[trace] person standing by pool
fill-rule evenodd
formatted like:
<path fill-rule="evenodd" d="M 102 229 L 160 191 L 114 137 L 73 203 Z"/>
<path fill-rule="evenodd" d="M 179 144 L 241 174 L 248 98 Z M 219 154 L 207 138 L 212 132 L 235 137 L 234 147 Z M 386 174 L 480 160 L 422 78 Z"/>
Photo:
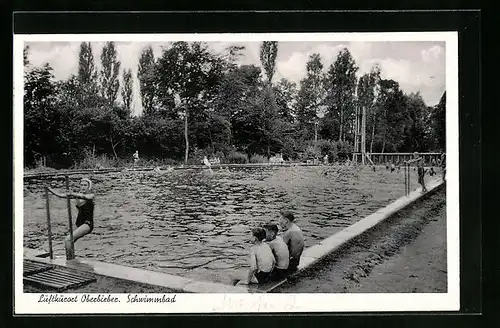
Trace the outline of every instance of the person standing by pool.
<path fill-rule="evenodd" d="M 421 157 L 418 161 L 418 172 L 417 170 L 418 176 L 418 182 L 422 187 L 422 193 L 428 192 L 427 191 L 427 189 L 425 185 L 425 180 L 424 178 L 426 170 L 425 169 L 423 165 L 423 160 Z"/>
<path fill-rule="evenodd" d="M 290 211 L 281 211 L 281 217 L 280 224 L 284 232 L 282 238 L 288 248 L 290 257 L 289 264 L 289 271 L 295 271 L 300 263 L 300 258 L 304 248 L 304 237 L 302 232 L 300 228 L 294 223 L 295 219 L 294 214 Z"/>
<path fill-rule="evenodd" d="M 290 257 L 288 248 L 281 236 L 277 236 L 278 230 L 278 225 L 271 223 L 264 225 L 266 232 L 266 241 L 271 249 L 275 259 L 276 263 L 273 271 L 272 271 L 270 279 L 276 281 L 284 278 L 287 272 L 289 264 Z"/>
<path fill-rule="evenodd" d="M 264 242 L 266 235 L 266 229 L 258 227 L 251 230 L 252 239 L 253 245 L 250 250 L 249 263 L 250 267 L 245 278 L 241 280 L 235 279 L 232 284 L 249 284 L 256 283 L 261 284 L 269 281 L 270 276 L 276 262 L 271 249 L 268 244 Z"/>
<path fill-rule="evenodd" d="M 133 155 L 133 166 L 135 167 L 139 159 L 139 154 L 137 149 Z"/>
<path fill-rule="evenodd" d="M 442 179 L 443 177 L 443 181 L 447 181 L 445 180 L 446 170 L 446 154 L 443 152 L 442 151 L 440 161 L 439 161 L 440 166 L 442 169 L 443 174 Z"/>
<path fill-rule="evenodd" d="M 204 156 L 203 160 L 203 164 L 208 168 L 208 172 L 210 173 L 214 173 L 213 172 L 211 168 L 211 164 L 207 157 L 208 156 Z"/>
<path fill-rule="evenodd" d="M 53 194 L 61 198 L 67 198 L 67 197 L 76 199 L 76 205 L 78 212 L 75 224 L 77 228 L 73 232 L 73 243 L 84 236 L 91 233 L 94 227 L 94 195 L 91 191 L 92 187 L 92 183 L 90 179 L 84 178 L 80 180 L 80 193 L 70 192 L 68 194 L 60 193 L 49 187 L 48 190 Z M 65 239 L 65 247 L 67 251 L 71 248 L 71 236 L 68 235 Z"/>

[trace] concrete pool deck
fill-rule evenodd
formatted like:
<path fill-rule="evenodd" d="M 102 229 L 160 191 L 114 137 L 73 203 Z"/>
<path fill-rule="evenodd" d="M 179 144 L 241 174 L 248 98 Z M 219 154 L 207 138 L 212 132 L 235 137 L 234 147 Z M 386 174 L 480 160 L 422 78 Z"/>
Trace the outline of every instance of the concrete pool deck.
<path fill-rule="evenodd" d="M 194 293 L 239 293 L 270 292 L 286 280 L 276 284 L 271 284 L 262 289 L 255 286 L 236 286 L 196 280 L 174 275 L 124 266 L 87 259 L 79 258 L 69 262 L 64 258 L 47 259 L 42 257 L 47 252 L 24 248 L 24 258 L 50 264 L 93 273 L 99 275 L 141 283 L 159 286 L 183 292 Z M 330 254 L 340 249 L 354 239 L 360 236 L 401 210 L 424 196 L 429 195 L 445 182 L 440 179 L 435 179 L 428 182 L 428 192 L 422 195 L 420 187 L 409 194 L 398 199 L 390 204 L 350 226 L 312 246 L 305 249 L 302 255 L 299 267 L 293 277 L 311 268 Z"/>

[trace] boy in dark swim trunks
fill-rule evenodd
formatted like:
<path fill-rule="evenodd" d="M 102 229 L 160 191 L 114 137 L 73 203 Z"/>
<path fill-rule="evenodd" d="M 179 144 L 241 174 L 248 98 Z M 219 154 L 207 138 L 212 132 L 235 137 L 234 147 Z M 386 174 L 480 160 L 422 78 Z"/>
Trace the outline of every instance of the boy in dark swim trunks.
<path fill-rule="evenodd" d="M 281 211 L 281 220 L 280 224 L 284 232 L 282 238 L 285 243 L 288 247 L 290 257 L 289 266 L 289 272 L 295 271 L 300 263 L 300 258 L 304 248 L 304 237 L 302 232 L 300 228 L 294 223 L 295 219 L 294 214 L 289 211 Z"/>
<path fill-rule="evenodd" d="M 287 272 L 289 264 L 289 251 L 287 246 L 283 240 L 281 236 L 277 236 L 278 230 L 278 225 L 270 223 L 265 225 L 266 233 L 266 242 L 270 247 L 272 251 L 276 261 L 275 267 L 271 275 L 271 280 L 276 281 L 284 278 Z"/>
<path fill-rule="evenodd" d="M 247 284 L 256 283 L 261 284 L 269 281 L 270 276 L 275 264 L 275 259 L 270 247 L 264 241 L 266 237 L 266 232 L 264 228 L 257 227 L 251 230 L 252 235 L 253 245 L 250 250 L 249 263 L 250 267 L 244 280 L 233 280 L 233 284 Z"/>

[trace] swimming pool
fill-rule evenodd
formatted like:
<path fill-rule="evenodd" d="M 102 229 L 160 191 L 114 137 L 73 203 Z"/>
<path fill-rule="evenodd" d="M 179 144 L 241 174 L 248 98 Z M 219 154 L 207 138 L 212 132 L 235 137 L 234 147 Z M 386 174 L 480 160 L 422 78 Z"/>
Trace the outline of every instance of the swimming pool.
<path fill-rule="evenodd" d="M 325 166 L 313 167 L 294 166 L 290 167 L 272 167 L 238 168 L 215 170 L 211 174 L 206 170 L 179 170 L 168 172 L 133 172 L 129 171 L 92 175 L 96 199 L 94 231 L 75 244 L 76 255 L 108 262 L 200 279 L 228 283 L 231 274 L 245 266 L 248 253 L 250 230 L 253 226 L 277 219 L 281 208 L 291 208 L 296 212 L 297 222 L 304 232 L 306 247 L 310 246 L 357 221 L 404 195 L 404 170 L 392 172 L 380 167 L 375 173 L 368 167 Z M 24 184 L 24 247 L 47 249 L 46 214 L 43 187 L 50 183 L 54 188 L 64 189 L 65 184 L 63 178 L 46 178 L 37 180 L 26 180 Z M 54 236 L 55 249 L 62 249 L 62 241 L 67 231 L 67 209 L 65 200 L 51 196 L 52 231 Z M 71 175 L 71 187 L 77 188 L 80 178 L 85 175 Z M 412 189 L 417 187 L 416 172 L 412 171 Z M 72 214 L 76 218 L 76 209 L 73 205 Z"/>

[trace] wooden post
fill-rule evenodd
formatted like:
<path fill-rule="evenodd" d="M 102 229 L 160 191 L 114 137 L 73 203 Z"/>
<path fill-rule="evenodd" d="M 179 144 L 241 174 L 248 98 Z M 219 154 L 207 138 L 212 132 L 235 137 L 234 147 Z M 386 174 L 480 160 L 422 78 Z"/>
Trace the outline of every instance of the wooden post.
<path fill-rule="evenodd" d="M 404 166 L 404 180 L 405 182 L 404 181 L 405 191 L 405 197 L 406 195 L 406 163 Z"/>
<path fill-rule="evenodd" d="M 71 203 L 69 195 L 69 178 L 66 174 L 66 184 L 67 200 L 68 216 L 69 224 L 70 244 L 70 248 L 66 250 L 66 256 L 67 260 L 73 260 L 75 257 L 74 247 L 73 236 L 72 215 L 71 212 Z"/>
<path fill-rule="evenodd" d="M 46 203 L 47 221 L 48 241 L 49 247 L 49 251 L 50 259 L 53 259 L 52 236 L 51 229 L 50 206 L 49 204 L 50 204 L 48 187 L 46 187 L 45 190 Z"/>
<path fill-rule="evenodd" d="M 407 181 L 408 181 L 407 194 L 408 195 L 410 194 L 411 186 L 411 180 L 410 182 L 411 174 L 411 170 L 410 165 L 409 163 L 407 172 L 408 176 Z"/>
<path fill-rule="evenodd" d="M 366 149 L 366 107 L 362 105 L 361 114 L 361 143 L 360 148 L 361 146 L 362 165 L 365 165 Z"/>

